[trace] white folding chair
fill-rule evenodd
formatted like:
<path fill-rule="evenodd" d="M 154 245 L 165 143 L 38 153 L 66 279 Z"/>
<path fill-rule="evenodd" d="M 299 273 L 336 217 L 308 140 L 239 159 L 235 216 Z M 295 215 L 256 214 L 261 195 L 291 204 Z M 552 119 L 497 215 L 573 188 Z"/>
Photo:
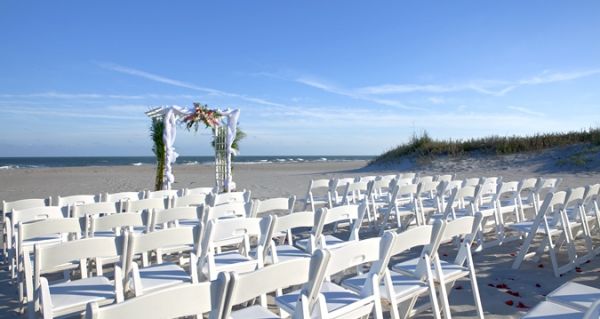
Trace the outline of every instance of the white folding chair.
<path fill-rule="evenodd" d="M 538 186 L 541 182 L 541 178 L 524 178 L 519 182 L 518 191 L 517 201 L 519 206 L 519 212 L 522 221 L 528 219 L 526 212 L 529 211 L 533 211 L 531 219 L 535 218 L 539 209 L 537 198 L 538 198 L 535 192 Z"/>
<path fill-rule="evenodd" d="M 382 238 L 380 258 L 371 268 L 368 274 L 364 274 L 346 279 L 341 283 L 344 287 L 358 292 L 363 289 L 368 283 L 369 274 L 374 272 L 379 280 L 374 287 L 379 290 L 380 297 L 390 304 L 390 313 L 392 318 L 407 318 L 431 308 L 434 317 L 440 318 L 440 310 L 437 298 L 432 268 L 433 264 L 432 258 L 436 258 L 437 250 L 447 222 L 439 220 L 432 225 L 420 226 L 406 230 L 399 234 L 392 232 L 385 232 Z M 407 276 L 388 269 L 388 265 L 392 257 L 403 253 L 419 246 L 423 246 L 415 273 L 411 276 Z M 429 297 L 429 303 L 422 303 L 415 308 L 418 298 L 425 295 Z"/>
<path fill-rule="evenodd" d="M 153 198 L 151 199 L 144 199 L 136 201 L 129 201 L 125 202 L 124 209 L 125 212 L 133 212 L 141 214 L 145 226 L 149 227 L 152 220 L 152 216 L 153 212 L 159 210 L 163 210 L 169 208 L 168 199 L 160 198 Z"/>
<path fill-rule="evenodd" d="M 91 221 L 92 216 L 103 216 L 120 213 L 120 204 L 113 202 L 96 202 L 98 203 L 93 203 L 77 205 L 72 207 L 71 214 L 71 218 L 78 218 L 80 221 L 83 233 L 85 237 L 89 236 L 90 227 Z"/>
<path fill-rule="evenodd" d="M 326 249 L 329 259 L 324 266 L 319 267 L 320 272 L 309 274 L 309 281 L 301 290 L 282 295 L 275 299 L 278 306 L 287 313 L 295 314 L 292 317 L 345 318 L 358 318 L 365 317 L 372 313 L 375 318 L 383 318 L 381 301 L 378 293 L 379 279 L 376 272 L 369 273 L 369 278 L 365 280 L 365 285 L 359 293 L 343 287 L 327 279 L 348 269 L 353 269 L 368 263 L 377 262 L 380 258 L 380 238 L 371 238 L 360 241 L 356 241 L 334 249 Z"/>
<path fill-rule="evenodd" d="M 332 188 L 333 180 L 327 179 L 320 179 L 316 180 L 311 180 L 309 183 L 308 190 L 305 199 L 305 203 L 304 210 L 311 209 L 314 213 L 317 205 L 322 205 L 330 208 L 333 207 L 333 202 L 331 188 Z"/>
<path fill-rule="evenodd" d="M 117 202 L 119 206 L 119 211 L 121 212 L 124 210 L 123 203 L 129 201 L 133 201 L 143 199 L 145 192 L 141 191 L 139 192 L 130 192 L 108 193 L 104 193 L 102 197 L 102 201 L 107 202 Z"/>
<path fill-rule="evenodd" d="M 562 245 L 556 245 L 566 239 L 570 241 L 569 234 L 565 232 L 564 225 L 568 225 L 569 222 L 564 223 L 565 215 L 564 211 L 568 193 L 563 191 L 552 193 L 548 193 L 540 208 L 538 213 L 533 221 L 526 221 L 509 225 L 509 228 L 516 230 L 526 236 L 525 240 L 521 246 L 511 269 L 518 269 L 524 259 L 534 257 L 533 260 L 538 261 L 546 250 L 547 247 L 549 253 L 554 273 L 556 277 L 574 268 L 575 251 L 572 242 L 567 244 L 568 260 L 566 264 L 561 266 L 558 262 L 558 256 L 559 250 Z M 534 253 L 529 251 L 536 236 L 540 236 L 544 237 Z M 555 240 L 558 235 L 559 239 Z"/>
<path fill-rule="evenodd" d="M 310 258 L 303 258 L 284 261 L 250 272 L 241 274 L 231 273 L 231 282 L 230 287 L 225 304 L 225 310 L 223 314 L 223 318 L 240 318 L 247 319 L 258 318 L 262 319 L 269 318 L 277 318 L 284 317 L 284 313 L 277 315 L 268 309 L 266 294 L 270 292 L 279 291 L 285 288 L 305 284 L 309 279 Z M 253 300 L 259 296 L 259 304 L 248 306 L 238 310 L 232 310 L 232 306 Z"/>
<path fill-rule="evenodd" d="M 123 246 L 117 238 L 99 237 L 71 241 L 50 245 L 36 245 L 34 249 L 35 254 L 34 271 L 34 286 L 36 290 L 35 298 L 40 306 L 42 317 L 46 319 L 69 315 L 75 315 L 85 310 L 86 304 L 90 302 L 96 302 L 101 305 L 109 304 L 123 301 L 123 293 L 121 277 L 121 268 L 115 264 L 114 281 L 104 276 L 98 276 L 88 277 L 87 260 L 95 257 L 121 255 Z M 74 261 L 79 261 L 80 279 L 55 282 L 50 283 L 45 276 L 49 274 L 64 271 L 65 264 L 69 265 Z"/>
<path fill-rule="evenodd" d="M 170 228 L 142 234 L 128 233 L 127 252 L 123 259 L 123 263 L 126 276 L 131 279 L 126 287 L 134 292 L 135 296 L 139 296 L 154 291 L 181 284 L 198 282 L 196 263 L 197 259 L 192 252 L 189 264 L 189 273 L 180 264 L 173 262 L 164 262 L 163 257 L 166 249 L 191 245 L 195 242 L 195 234 L 193 227 L 179 227 L 177 228 Z M 149 261 L 148 254 L 155 251 L 156 263 L 153 264 Z M 140 268 L 134 260 L 137 255 L 142 255 L 142 267 Z"/>
<path fill-rule="evenodd" d="M 198 318 L 203 318 L 203 315 L 208 313 L 208 319 L 220 319 L 223 309 L 229 283 L 229 274 L 225 273 L 221 273 L 215 281 L 175 286 L 159 290 L 152 293 L 132 298 L 121 303 L 100 307 L 96 301 L 87 304 L 85 316 L 86 319 L 111 319 L 134 318 L 157 319 L 167 319 L 194 316 Z"/>
<path fill-rule="evenodd" d="M 332 207 L 343 205 L 343 199 L 345 195 L 345 191 L 348 185 L 353 183 L 358 180 L 355 178 L 334 178 L 331 183 L 329 193 L 330 191 L 330 196 L 332 200 Z"/>
<path fill-rule="evenodd" d="M 234 271 L 241 273 L 252 271 L 262 267 L 264 265 L 263 258 L 264 243 L 266 242 L 265 236 L 269 233 L 272 221 L 272 216 L 266 216 L 262 218 L 239 218 L 215 220 L 209 220 L 205 230 L 198 232 L 203 235 L 196 247 L 196 253 L 199 259 L 198 264 L 199 272 L 203 275 L 203 279 L 214 280 L 219 272 L 226 271 Z M 258 246 L 254 249 L 255 253 L 251 254 L 251 238 L 257 238 Z M 236 246 L 237 249 L 225 251 L 220 250 L 226 246 Z"/>
<path fill-rule="evenodd" d="M 503 182 L 497 185 L 497 189 L 493 197 L 489 203 L 480 203 L 476 209 L 483 214 L 482 229 L 478 240 L 480 247 L 485 248 L 495 246 L 514 240 L 519 239 L 519 237 L 507 237 L 505 231 L 506 225 L 521 221 L 521 217 L 519 209 L 518 199 L 519 191 L 519 182 Z M 483 235 L 489 232 L 487 226 L 490 220 L 494 222 L 492 232 L 495 238 L 491 240 L 486 241 Z"/>
<path fill-rule="evenodd" d="M 9 268 L 11 272 L 11 278 L 16 279 L 16 272 L 18 252 L 20 248 L 18 245 L 18 231 L 17 224 L 31 222 L 49 219 L 63 219 L 63 212 L 60 207 L 52 206 L 44 206 L 42 207 L 38 207 L 23 209 L 21 210 L 13 209 L 9 217 L 7 216 L 5 220 L 4 229 L 6 236 L 7 257 Z M 56 241 L 61 241 L 61 236 L 54 236 L 44 240 L 47 242 Z"/>
<path fill-rule="evenodd" d="M 52 218 L 31 222 L 19 222 L 16 227 L 18 235 L 16 249 L 18 283 L 19 289 L 19 300 L 23 307 L 27 301 L 28 307 L 28 314 L 32 315 L 34 310 L 33 305 L 34 295 L 33 278 L 25 274 L 33 274 L 32 264 L 33 265 L 32 256 L 34 245 L 48 245 L 57 243 L 62 241 L 79 239 L 81 231 L 78 219 L 68 218 Z"/>
<path fill-rule="evenodd" d="M 411 184 L 407 185 L 396 185 L 393 190 L 389 200 L 388 204 L 380 209 L 383 215 L 382 222 L 380 229 L 380 235 L 382 235 L 385 230 L 389 228 L 397 228 L 402 230 L 408 228 L 412 221 L 415 221 L 417 225 L 422 223 L 420 216 L 417 216 L 417 205 L 415 201 L 418 188 L 418 184 Z M 390 225 L 390 218 L 393 214 L 395 217 L 395 225 Z"/>
<path fill-rule="evenodd" d="M 366 213 L 366 208 L 367 204 L 364 202 L 359 205 L 346 205 L 335 207 L 331 209 L 323 208 L 319 209 L 315 215 L 313 228 L 311 230 L 309 238 L 298 240 L 295 243 L 296 246 L 307 252 L 312 253 L 318 248 L 331 248 L 343 245 L 349 242 L 359 240 L 359 230 Z M 324 234 L 324 230 L 327 225 L 336 225 L 341 222 L 347 221 L 351 223 L 350 231 L 347 240 L 345 240 L 329 234 Z"/>
<path fill-rule="evenodd" d="M 65 217 L 71 216 L 72 212 L 74 206 L 89 204 L 96 203 L 101 201 L 101 195 L 71 195 L 69 196 L 57 196 L 57 206 L 64 208 L 66 213 Z"/>
<path fill-rule="evenodd" d="M 313 226 L 315 214 L 312 212 L 298 212 L 292 214 L 281 216 L 273 216 L 272 226 L 270 231 L 266 237 L 267 241 L 263 259 L 266 264 L 270 264 L 291 259 L 303 258 L 310 257 L 310 254 L 294 246 L 293 230 L 300 228 L 308 228 Z M 285 234 L 283 242 L 280 244 L 276 244 L 275 237 L 280 237 L 281 233 Z"/>
<path fill-rule="evenodd" d="M 204 205 L 192 207 L 178 207 L 155 211 L 152 217 L 152 221 L 150 227 L 150 232 L 160 228 L 174 227 L 185 226 L 190 227 L 199 226 L 201 220 L 203 215 Z"/>
<path fill-rule="evenodd" d="M 446 225 L 441 238 L 442 242 L 452 241 L 455 242 L 460 241 L 459 249 L 453 261 L 442 260 L 438 253 L 433 259 L 435 266 L 434 279 L 438 284 L 440 296 L 442 302 L 444 313 L 447 318 L 451 317 L 448 297 L 452 287 L 457 280 L 464 277 L 469 277 L 471 283 L 474 301 L 477 312 L 479 318 L 484 318 L 474 265 L 471 253 L 471 246 L 480 228 L 482 219 L 482 215 L 478 213 L 474 216 L 468 216 L 449 221 Z M 419 258 L 415 258 L 395 264 L 391 269 L 397 272 L 408 275 L 415 276 L 417 273 L 419 265 Z"/>
<path fill-rule="evenodd" d="M 257 199 L 252 201 L 252 205 L 251 212 L 248 217 L 257 217 L 261 214 L 282 212 L 286 214 L 292 214 L 296 200 L 296 196 L 292 196 L 288 198 L 283 197 L 279 198 L 271 198 L 263 200 L 259 200 Z"/>

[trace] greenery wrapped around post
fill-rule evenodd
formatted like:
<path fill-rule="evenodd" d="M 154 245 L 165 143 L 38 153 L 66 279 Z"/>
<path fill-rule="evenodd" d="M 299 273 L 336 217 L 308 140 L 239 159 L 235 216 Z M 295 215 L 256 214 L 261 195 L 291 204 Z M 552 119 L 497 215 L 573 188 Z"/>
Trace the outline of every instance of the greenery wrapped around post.
<path fill-rule="evenodd" d="M 165 162 L 165 148 L 163 138 L 164 127 L 164 123 L 162 117 L 156 117 L 152 119 L 152 124 L 150 129 L 151 133 L 151 137 L 153 141 L 153 146 L 152 150 L 156 157 L 157 163 L 155 183 L 155 190 L 161 190 L 163 185 L 164 172 Z"/>

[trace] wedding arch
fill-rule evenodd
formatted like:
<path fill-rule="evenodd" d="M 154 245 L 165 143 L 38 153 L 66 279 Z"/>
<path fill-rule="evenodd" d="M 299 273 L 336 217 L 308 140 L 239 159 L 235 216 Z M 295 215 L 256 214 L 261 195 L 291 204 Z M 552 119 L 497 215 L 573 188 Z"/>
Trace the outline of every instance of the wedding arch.
<path fill-rule="evenodd" d="M 233 182 L 231 166 L 232 156 L 237 154 L 237 150 L 232 147 L 238 133 L 238 122 L 240 113 L 240 109 L 210 109 L 205 105 L 194 103 L 192 108 L 186 108 L 175 105 L 157 107 L 149 110 L 145 114 L 152 119 L 151 136 L 154 142 L 153 150 L 157 158 L 157 169 L 155 183 L 155 190 L 169 190 L 175 179 L 171 168 L 179 155 L 175 150 L 174 144 L 178 122 L 185 123 L 187 130 L 198 130 L 201 123 L 207 128 L 211 128 L 213 135 L 213 144 L 215 152 L 215 186 L 219 192 L 229 192 L 235 188 L 235 183 Z"/>

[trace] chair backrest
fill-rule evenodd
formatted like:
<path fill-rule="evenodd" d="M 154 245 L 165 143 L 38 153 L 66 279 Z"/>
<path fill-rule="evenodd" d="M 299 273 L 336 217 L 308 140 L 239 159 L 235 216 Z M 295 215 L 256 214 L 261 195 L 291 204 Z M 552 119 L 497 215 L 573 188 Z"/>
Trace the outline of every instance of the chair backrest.
<path fill-rule="evenodd" d="M 93 203 L 78 205 L 73 207 L 72 212 L 72 217 L 79 218 L 85 217 L 91 215 L 95 215 L 104 214 L 106 215 L 119 213 L 118 203 L 112 202 L 96 202 L 98 203 Z"/>
<path fill-rule="evenodd" d="M 233 203 L 249 203 L 251 199 L 251 193 L 248 189 L 243 191 L 224 193 L 215 194 L 211 194 L 207 195 L 207 203 L 211 206 L 216 206 L 224 204 Z"/>
<path fill-rule="evenodd" d="M 406 172 L 398 174 L 398 179 L 408 179 L 415 180 L 413 179 L 417 178 L 417 173 L 413 172 Z"/>
<path fill-rule="evenodd" d="M 21 210 L 13 209 L 11 218 L 12 226 L 16 225 L 21 222 L 27 222 L 39 220 L 52 219 L 60 219 L 64 218 L 64 216 L 61 207 L 53 206 L 46 206 L 44 207 L 39 207 L 29 208 Z"/>
<path fill-rule="evenodd" d="M 284 212 L 287 214 L 291 214 L 293 211 L 296 199 L 295 195 L 288 198 L 283 197 L 279 198 L 273 198 L 262 200 L 253 200 L 252 208 L 251 213 L 248 217 L 256 217 L 260 214 L 276 211 Z"/>
<path fill-rule="evenodd" d="M 61 207 L 70 206 L 74 206 L 99 202 L 100 196 L 96 195 L 73 195 L 69 196 L 63 196 L 65 197 L 58 196 L 57 205 L 57 206 Z"/>
<path fill-rule="evenodd" d="M 110 319 L 133 318 L 160 319 L 194 316 L 201 319 L 204 314 L 210 312 L 209 319 L 220 319 L 223 308 L 229 282 L 229 274 L 224 272 L 218 275 L 217 279 L 211 282 L 207 282 L 183 285 L 161 289 L 155 292 L 135 297 L 120 303 L 99 307 L 97 303 L 93 302 L 88 304 L 86 309 L 85 316 L 86 319 Z"/>
<path fill-rule="evenodd" d="M 358 177 L 358 181 L 364 182 L 375 181 L 378 177 L 379 176 L 372 175 L 370 176 L 362 176 Z"/>
<path fill-rule="evenodd" d="M 586 187 L 575 187 L 577 188 L 572 188 L 567 191 L 567 195 L 564 206 L 566 210 L 567 209 L 572 207 L 576 207 L 579 205 L 583 205 L 586 193 Z"/>
<path fill-rule="evenodd" d="M 299 258 L 280 262 L 243 274 L 231 273 L 232 281 L 226 302 L 223 318 L 230 318 L 231 312 L 233 306 L 250 300 L 270 292 L 285 288 L 304 284 L 309 281 L 310 258 Z"/>
<path fill-rule="evenodd" d="M 106 202 L 132 201 L 139 200 L 144 198 L 144 192 L 140 191 L 141 192 L 130 192 L 108 193 L 104 193 L 102 200 Z"/>
<path fill-rule="evenodd" d="M 447 174 L 445 175 L 438 175 L 435 180 L 439 182 L 444 181 L 449 182 L 455 179 L 455 174 Z"/>
<path fill-rule="evenodd" d="M 136 201 L 129 201 L 125 203 L 124 208 L 125 212 L 136 212 L 141 213 L 145 211 L 149 213 L 150 211 L 155 210 L 162 210 L 168 208 L 167 200 L 162 198 L 153 198 L 151 199 L 144 199 Z"/>
<path fill-rule="evenodd" d="M 36 283 L 39 283 L 39 277 L 44 273 L 49 273 L 62 271 L 64 265 L 76 261 L 97 257 L 109 257 L 122 255 L 123 245 L 123 237 L 96 237 L 70 241 L 47 245 L 35 245 L 34 251 L 35 253 L 35 271 L 34 271 Z"/>
<path fill-rule="evenodd" d="M 324 189 L 329 190 L 332 183 L 332 180 L 328 179 L 319 179 L 315 180 L 312 180 L 309 182 L 308 193 L 310 193 L 314 190 L 320 189 Z"/>
<path fill-rule="evenodd" d="M 206 194 L 190 194 L 185 196 L 177 197 L 173 197 L 172 199 L 172 203 L 170 207 L 182 207 L 193 206 L 206 205 Z"/>
<path fill-rule="evenodd" d="M 416 247 L 422 247 L 421 252 L 421 257 L 416 269 L 420 278 L 424 278 L 427 272 L 427 268 L 432 266 L 423 264 L 424 258 L 423 260 L 424 255 L 428 255 L 433 259 L 437 255 L 437 251 L 441 243 L 447 222 L 439 219 L 431 225 L 426 225 L 410 228 L 400 233 L 393 233 L 394 234 L 386 255 L 382 255 L 381 262 L 387 265 L 392 257 L 400 254 Z M 386 232 L 383 237 L 390 235 L 386 234 L 392 232 Z M 383 274 L 379 274 L 380 279 Z M 382 272 L 385 268 L 378 271 Z"/>
<path fill-rule="evenodd" d="M 586 206 L 590 203 L 597 204 L 598 199 L 600 196 L 600 184 L 594 184 L 592 185 L 588 185 L 586 188 L 586 193 L 584 203 Z"/>
<path fill-rule="evenodd" d="M 484 179 L 482 178 L 467 178 L 463 180 L 462 185 L 463 187 L 468 186 L 476 186 L 482 183 Z"/>
<path fill-rule="evenodd" d="M 364 264 L 373 262 L 380 259 L 380 242 L 381 238 L 377 237 L 350 242 L 348 244 L 329 250 L 330 256 L 330 260 L 326 272 L 329 276 L 340 272 L 344 270 Z"/>
<path fill-rule="evenodd" d="M 541 182 L 536 186 L 538 186 L 535 192 L 538 196 L 540 199 L 548 193 L 557 191 L 562 181 L 562 178 L 544 178 L 546 179 L 541 179 Z"/>
<path fill-rule="evenodd" d="M 518 195 L 519 190 L 520 186 L 520 182 L 516 181 L 511 181 L 513 182 L 502 182 L 498 185 L 496 193 L 496 198 L 497 200 L 505 198 L 516 198 Z"/>
<path fill-rule="evenodd" d="M 365 200 L 366 198 L 370 198 L 371 192 L 373 191 L 373 187 L 374 181 L 360 181 L 358 182 L 353 182 L 346 185 L 341 203 L 346 204 L 353 203 L 357 203 L 357 201 Z"/>
<path fill-rule="evenodd" d="M 120 235 L 121 228 L 127 228 L 131 230 L 135 227 L 139 227 L 144 226 L 142 215 L 137 213 L 121 213 L 117 214 L 113 214 L 104 216 L 92 216 L 90 219 L 90 225 L 89 236 L 93 237 L 96 232 L 115 231 L 115 235 Z"/>
<path fill-rule="evenodd" d="M 123 264 L 125 268 L 125 273 L 129 273 L 133 263 L 134 257 L 139 254 L 142 254 L 162 248 L 166 247 L 175 246 L 193 245 L 195 241 L 195 237 L 197 230 L 191 227 L 180 227 L 176 228 L 169 228 L 141 234 L 132 232 L 128 233 L 127 250 L 126 256 L 124 257 Z M 157 262 L 162 263 L 162 256 L 157 254 Z"/>
<path fill-rule="evenodd" d="M 438 187 L 440 183 L 440 182 L 435 181 L 427 182 L 429 181 L 425 181 L 419 183 L 418 195 L 421 197 L 430 197 L 433 193 L 437 192 Z"/>
<path fill-rule="evenodd" d="M 417 180 L 418 183 L 425 182 L 433 182 L 437 180 L 437 177 L 432 175 L 426 175 L 424 176 L 420 176 Z"/>
<path fill-rule="evenodd" d="M 73 218 L 62 218 L 58 219 L 48 219 L 34 222 L 22 223 L 17 224 L 18 234 L 17 252 L 19 256 L 23 253 L 23 243 L 24 241 L 51 235 L 55 235 L 55 234 L 72 236 L 72 239 L 79 239 L 81 231 L 79 221 Z"/>
<path fill-rule="evenodd" d="M 231 203 L 223 204 L 211 207 L 206 207 L 202 220 L 206 223 L 210 220 L 225 218 L 238 217 L 245 217 L 249 215 L 251 210 L 252 203 L 235 202 L 237 203 Z"/>
<path fill-rule="evenodd" d="M 27 199 L 12 201 L 2 201 L 3 205 L 3 215 L 6 216 L 6 214 L 12 212 L 13 209 L 22 210 L 26 209 L 31 208 L 46 206 L 50 206 L 53 198 L 49 197 L 44 199 Z"/>
<path fill-rule="evenodd" d="M 470 254 L 470 248 L 475 239 L 483 218 L 482 213 L 476 213 L 475 216 L 467 216 L 456 219 L 447 223 L 441 239 L 442 242 L 451 240 L 457 238 L 461 238 L 461 244 L 454 260 L 454 264 L 463 266 L 467 258 L 468 254 Z"/>
<path fill-rule="evenodd" d="M 146 193 L 144 197 L 146 199 L 150 199 L 157 198 L 164 199 L 178 196 L 179 192 L 180 191 L 172 189 L 170 190 L 148 191 L 146 191 Z"/>
<path fill-rule="evenodd" d="M 243 243 L 249 247 L 249 241 L 250 237 L 256 237 L 259 244 L 264 244 L 266 241 L 265 237 L 269 233 L 273 218 L 272 216 L 266 216 L 262 218 L 236 218 L 216 220 L 209 220 L 206 225 L 206 230 L 201 230 L 200 244 L 196 246 L 196 252 L 198 256 L 204 257 L 211 253 L 214 248 L 237 243 Z"/>
<path fill-rule="evenodd" d="M 179 207 L 162 210 L 156 210 L 152 217 L 151 230 L 155 230 L 157 225 L 166 224 L 175 224 L 176 227 L 179 221 L 186 220 L 192 220 L 200 222 L 203 214 L 204 209 L 203 205 L 195 207 Z"/>
<path fill-rule="evenodd" d="M 196 188 L 185 188 L 183 191 L 183 196 L 194 195 L 206 195 L 217 192 L 217 189 L 214 187 L 198 187 Z"/>
<path fill-rule="evenodd" d="M 296 228 L 306 227 L 310 227 L 314 226 L 314 222 L 315 214 L 311 211 L 304 212 L 298 212 L 291 214 L 283 216 L 274 216 L 273 221 L 272 230 L 273 228 L 273 234 L 277 234 L 284 231 Z"/>

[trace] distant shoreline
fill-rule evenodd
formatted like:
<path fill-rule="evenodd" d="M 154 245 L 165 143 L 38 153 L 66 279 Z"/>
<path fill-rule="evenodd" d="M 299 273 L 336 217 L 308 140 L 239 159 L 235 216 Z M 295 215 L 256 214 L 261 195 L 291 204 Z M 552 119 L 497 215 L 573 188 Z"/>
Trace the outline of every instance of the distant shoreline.
<path fill-rule="evenodd" d="M 155 158 L 151 156 L 115 156 L 113 157 L 0 157 L 0 170 L 47 168 L 87 167 L 140 166 L 155 166 Z M 243 165 L 253 164 L 284 163 L 344 162 L 351 161 L 367 161 L 372 160 L 375 156 L 338 155 L 334 156 L 320 155 L 316 156 L 288 155 L 280 155 L 278 156 L 239 156 L 235 158 L 234 164 Z M 214 162 L 213 156 L 179 156 L 174 166 L 211 166 Z"/>

